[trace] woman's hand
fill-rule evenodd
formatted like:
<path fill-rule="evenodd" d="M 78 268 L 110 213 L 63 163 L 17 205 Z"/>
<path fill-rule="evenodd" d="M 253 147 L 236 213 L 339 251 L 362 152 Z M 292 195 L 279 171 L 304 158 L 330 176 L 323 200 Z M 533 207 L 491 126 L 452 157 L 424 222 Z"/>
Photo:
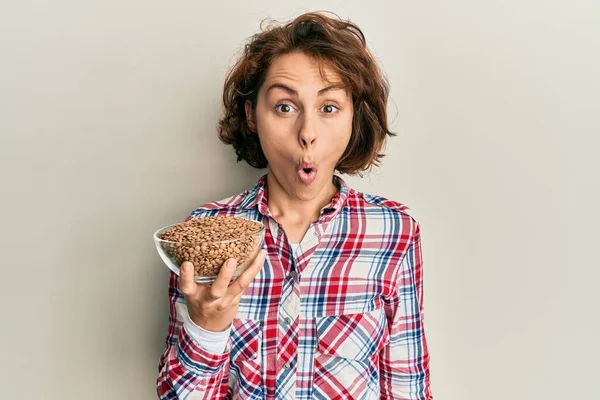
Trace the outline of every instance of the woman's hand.
<path fill-rule="evenodd" d="M 182 264 L 180 270 L 180 290 L 184 295 L 190 318 L 198 326 L 208 331 L 219 332 L 226 330 L 229 326 L 237 313 L 240 299 L 244 291 L 255 277 L 263 266 L 267 250 L 261 249 L 249 267 L 230 285 L 231 278 L 236 269 L 237 263 L 236 259 L 228 259 L 223 265 L 216 279 L 212 285 L 198 284 L 194 281 L 194 269 L 192 263 L 187 261 Z"/>

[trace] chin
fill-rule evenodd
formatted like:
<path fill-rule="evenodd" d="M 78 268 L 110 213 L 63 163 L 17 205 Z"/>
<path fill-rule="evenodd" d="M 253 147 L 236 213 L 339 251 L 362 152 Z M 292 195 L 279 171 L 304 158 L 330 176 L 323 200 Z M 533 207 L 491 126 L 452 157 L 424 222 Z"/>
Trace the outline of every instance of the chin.
<path fill-rule="evenodd" d="M 316 198 L 317 192 L 315 191 L 297 190 L 296 192 L 296 196 L 299 200 L 304 201 L 308 201 L 312 200 Z"/>
<path fill-rule="evenodd" d="M 324 188 L 323 182 L 316 182 L 316 181 L 309 185 L 306 185 L 300 182 L 295 181 L 295 192 L 298 199 L 305 201 L 314 200 Z"/>

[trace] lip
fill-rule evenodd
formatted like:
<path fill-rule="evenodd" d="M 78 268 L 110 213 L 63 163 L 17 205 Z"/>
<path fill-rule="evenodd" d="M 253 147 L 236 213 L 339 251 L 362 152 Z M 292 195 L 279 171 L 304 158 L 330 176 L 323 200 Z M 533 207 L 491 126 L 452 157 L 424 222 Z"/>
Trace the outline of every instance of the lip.
<path fill-rule="evenodd" d="M 300 181 L 306 185 L 309 185 L 315 181 L 318 172 L 317 165 L 315 162 L 304 161 L 299 164 L 297 170 L 297 174 Z M 305 169 L 310 169 L 310 172 L 306 172 Z"/>
<path fill-rule="evenodd" d="M 317 168 L 317 164 L 314 162 L 304 161 L 302 162 L 301 162 L 298 168 L 301 169 L 311 169 L 316 170 Z"/>

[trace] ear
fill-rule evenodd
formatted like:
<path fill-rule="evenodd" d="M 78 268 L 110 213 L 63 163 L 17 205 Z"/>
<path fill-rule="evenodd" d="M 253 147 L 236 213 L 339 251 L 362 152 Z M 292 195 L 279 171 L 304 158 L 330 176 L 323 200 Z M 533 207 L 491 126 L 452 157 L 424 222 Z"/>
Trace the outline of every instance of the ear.
<path fill-rule="evenodd" d="M 254 133 L 258 132 L 257 131 L 256 127 L 255 112 L 251 100 L 246 100 L 245 103 L 245 111 L 247 122 L 249 129 Z"/>

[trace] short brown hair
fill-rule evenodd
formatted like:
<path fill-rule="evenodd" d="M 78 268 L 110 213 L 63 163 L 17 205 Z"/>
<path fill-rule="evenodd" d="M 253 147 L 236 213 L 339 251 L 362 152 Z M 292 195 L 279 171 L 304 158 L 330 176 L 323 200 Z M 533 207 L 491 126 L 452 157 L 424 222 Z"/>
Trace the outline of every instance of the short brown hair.
<path fill-rule="evenodd" d="M 245 46 L 242 55 L 229 72 L 225 81 L 223 95 L 224 114 L 218 124 L 219 137 L 224 143 L 233 145 L 239 161 L 244 160 L 256 168 L 265 168 L 268 164 L 257 137 L 249 128 L 245 112 L 245 101 L 250 100 L 255 109 L 258 92 L 266 77 L 268 68 L 276 57 L 293 52 L 301 52 L 318 61 L 323 75 L 323 64 L 328 66 L 340 76 L 352 97 L 354 110 L 351 139 L 336 168 L 340 173 L 357 174 L 379 164 L 387 136 L 395 136 L 388 128 L 386 107 L 389 91 L 389 84 L 366 45 L 365 37 L 361 30 L 353 23 L 319 13 L 306 13 L 285 24 L 263 29 L 261 23 L 261 32 L 253 35 Z"/>

